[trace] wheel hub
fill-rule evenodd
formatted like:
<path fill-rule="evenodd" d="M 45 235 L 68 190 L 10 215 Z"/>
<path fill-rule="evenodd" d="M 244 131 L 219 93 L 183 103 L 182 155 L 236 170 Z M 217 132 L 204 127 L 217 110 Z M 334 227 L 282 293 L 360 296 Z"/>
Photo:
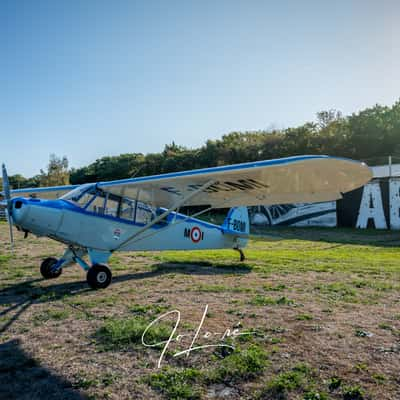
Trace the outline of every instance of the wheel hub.
<path fill-rule="evenodd" d="M 104 283 L 107 279 L 107 275 L 106 273 L 102 271 L 97 274 L 97 281 L 100 283 Z"/>

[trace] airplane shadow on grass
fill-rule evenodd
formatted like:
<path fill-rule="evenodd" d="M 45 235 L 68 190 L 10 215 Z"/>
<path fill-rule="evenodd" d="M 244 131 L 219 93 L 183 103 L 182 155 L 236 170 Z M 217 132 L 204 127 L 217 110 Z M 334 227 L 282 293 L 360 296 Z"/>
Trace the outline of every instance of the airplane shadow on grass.
<path fill-rule="evenodd" d="M 400 238 L 398 231 L 388 230 L 365 229 L 345 228 L 311 227 L 295 227 L 276 226 L 272 227 L 257 227 L 253 228 L 251 238 L 256 241 L 270 241 L 293 240 L 298 240 L 324 242 L 337 247 L 348 245 L 354 245 L 384 247 L 396 247 L 400 246 Z"/>
<path fill-rule="evenodd" d="M 71 383 L 48 369 L 42 366 L 33 358 L 23 350 L 19 340 L 10 340 L 0 344 L 0 399 L 37 400 L 50 399 L 73 400 L 85 400 L 89 398 L 73 388 Z"/>
<path fill-rule="evenodd" d="M 0 317 L 7 317 L 14 313 L 3 325 L 0 325 L 0 335 L 7 331 L 12 324 L 33 304 L 49 302 L 55 301 L 79 295 L 93 293 L 94 291 L 89 288 L 86 281 L 79 281 L 62 283 L 62 276 L 56 280 L 53 280 L 54 284 L 50 284 L 46 286 L 35 285 L 44 280 L 43 278 L 33 279 L 12 285 L 6 287 L 0 290 L 0 305 L 10 305 L 0 312 Z M 252 267 L 245 263 L 217 264 L 217 265 L 204 261 L 193 261 L 189 263 L 180 261 L 171 261 L 159 263 L 152 265 L 150 271 L 124 274 L 114 276 L 111 286 L 104 291 L 110 290 L 113 285 L 125 282 L 152 278 L 171 273 L 176 273 L 192 275 L 196 275 L 245 274 L 251 272 Z"/>

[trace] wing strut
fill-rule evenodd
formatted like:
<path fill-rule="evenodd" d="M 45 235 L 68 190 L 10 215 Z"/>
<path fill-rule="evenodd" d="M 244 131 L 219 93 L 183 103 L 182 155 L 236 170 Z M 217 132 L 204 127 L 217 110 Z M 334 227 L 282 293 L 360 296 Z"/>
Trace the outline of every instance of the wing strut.
<path fill-rule="evenodd" d="M 184 203 L 192 198 L 216 182 L 214 180 L 210 180 L 200 187 L 179 201 L 174 204 L 173 206 L 157 217 L 141 229 L 129 237 L 112 250 L 113 251 L 119 250 L 122 247 L 147 230 L 167 216 L 172 212 L 181 207 Z"/>

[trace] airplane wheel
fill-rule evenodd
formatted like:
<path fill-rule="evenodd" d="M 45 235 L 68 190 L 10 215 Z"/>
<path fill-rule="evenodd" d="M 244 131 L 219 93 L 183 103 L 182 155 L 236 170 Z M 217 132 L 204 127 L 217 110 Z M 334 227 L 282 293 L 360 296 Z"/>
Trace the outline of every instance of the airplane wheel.
<path fill-rule="evenodd" d="M 112 275 L 111 270 L 106 265 L 102 264 L 95 264 L 88 270 L 87 275 L 87 282 L 91 288 L 96 289 L 102 289 L 107 287 L 111 283 Z"/>
<path fill-rule="evenodd" d="M 62 272 L 62 268 L 60 268 L 56 271 L 51 271 L 51 268 L 59 261 L 55 258 L 53 257 L 49 257 L 45 259 L 44 259 L 40 267 L 40 271 L 42 275 L 45 279 L 51 279 L 56 278 L 60 276 Z"/>

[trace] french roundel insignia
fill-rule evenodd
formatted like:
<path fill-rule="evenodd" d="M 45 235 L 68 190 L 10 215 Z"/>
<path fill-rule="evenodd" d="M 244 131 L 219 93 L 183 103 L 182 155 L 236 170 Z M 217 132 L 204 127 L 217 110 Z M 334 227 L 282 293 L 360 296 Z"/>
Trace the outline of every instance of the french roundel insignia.
<path fill-rule="evenodd" d="M 192 228 L 186 227 L 184 230 L 184 237 L 191 240 L 194 243 L 198 243 L 199 241 L 204 239 L 204 233 L 199 227 L 195 226 Z"/>
<path fill-rule="evenodd" d="M 200 229 L 201 228 L 195 227 L 194 226 L 191 230 L 190 236 L 192 241 L 195 243 L 199 242 L 200 241 L 202 237 L 202 233 Z"/>

